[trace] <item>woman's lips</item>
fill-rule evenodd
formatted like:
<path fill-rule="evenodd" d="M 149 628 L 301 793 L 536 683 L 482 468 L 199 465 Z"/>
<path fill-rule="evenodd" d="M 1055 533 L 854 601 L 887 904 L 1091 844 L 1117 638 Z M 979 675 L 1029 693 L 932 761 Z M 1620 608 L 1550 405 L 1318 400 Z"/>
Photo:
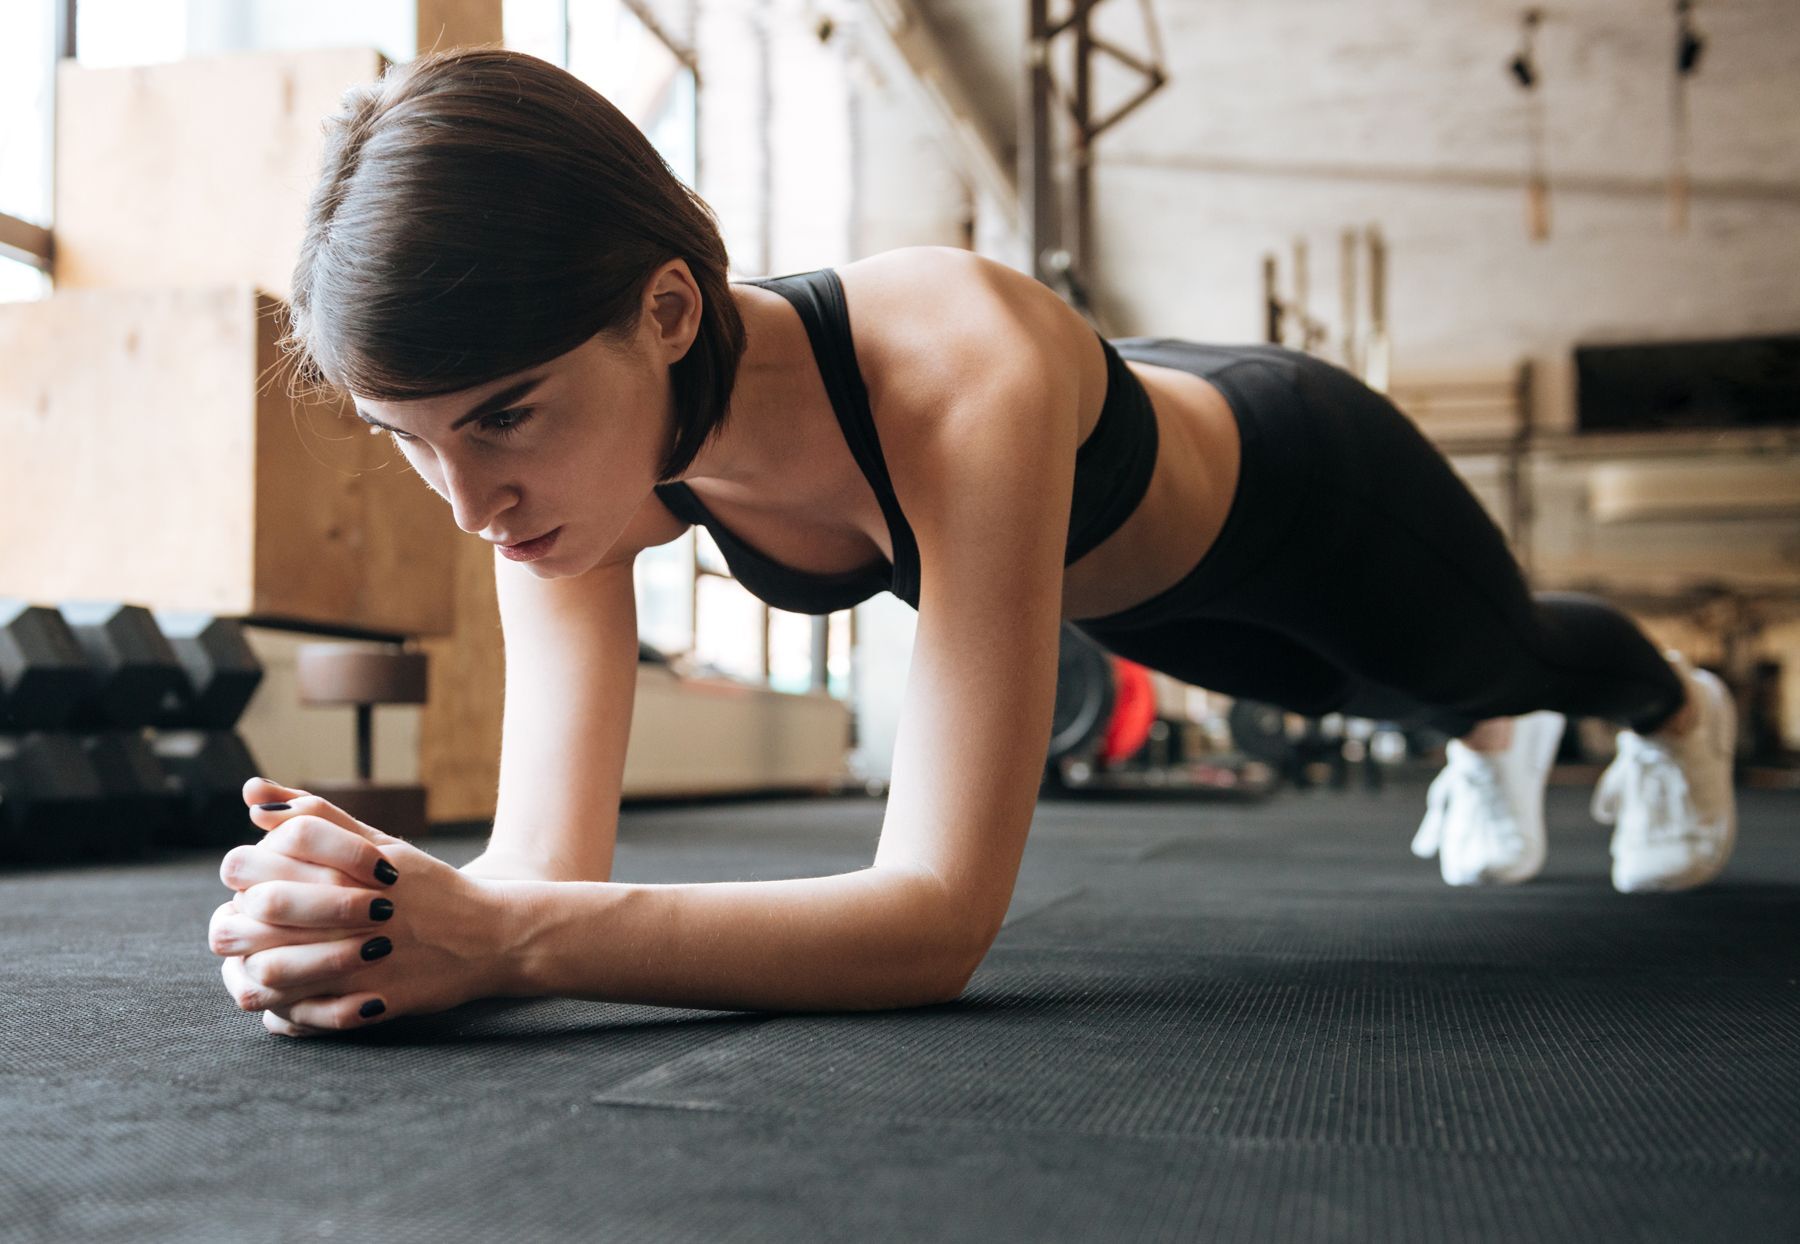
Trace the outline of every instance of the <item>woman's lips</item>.
<path fill-rule="evenodd" d="M 526 562 L 538 559 L 550 552 L 560 533 L 560 527 L 544 535 L 519 544 L 498 546 L 502 555 L 510 560 Z"/>

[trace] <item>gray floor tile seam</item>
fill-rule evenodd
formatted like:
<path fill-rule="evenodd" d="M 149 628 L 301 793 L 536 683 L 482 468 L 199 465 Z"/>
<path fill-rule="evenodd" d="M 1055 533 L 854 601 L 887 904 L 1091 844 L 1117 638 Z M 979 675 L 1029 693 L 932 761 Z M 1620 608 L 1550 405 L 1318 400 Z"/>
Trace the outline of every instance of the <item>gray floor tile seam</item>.
<path fill-rule="evenodd" d="M 1438 928 L 1454 929 L 1466 937 L 1532 932 L 1591 943 L 1642 938 L 1693 940 L 1778 933 L 1800 924 L 1800 904 L 1757 910 L 1714 911 L 1710 913 L 1594 912 L 1589 905 L 1518 903 L 1466 910 L 1434 901 L 1371 895 L 1369 902 L 1347 902 L 1335 895 L 1246 893 L 1172 894 L 1150 887 L 1070 880 L 1058 888 L 1065 890 L 1083 889 L 1088 902 L 1082 909 L 1094 918 L 1113 916 L 1136 923 L 1179 922 L 1214 919 L 1240 923 L 1297 925 L 1320 919 L 1354 922 L 1354 928 L 1385 927 L 1395 930 Z M 1800 967 L 1800 948 L 1795 949 L 1796 967 Z"/>
<path fill-rule="evenodd" d="M 983 960 L 983 966 L 1000 953 L 1081 955 L 1128 960 L 1164 960 L 1172 958 L 1209 963 L 1247 964 L 1273 962 L 1349 968 L 1398 967 L 1435 970 L 1462 969 L 1456 982 L 1460 984 L 1475 980 L 1488 982 L 1502 976 L 1523 976 L 1541 990 L 1546 966 L 1562 971 L 1607 969 L 1602 975 L 1607 982 L 1666 982 L 1671 976 L 1667 961 L 1649 961 L 1621 969 L 1614 959 L 1532 961 L 1473 960 L 1461 955 L 1444 959 L 1350 956 L 1326 952 L 1214 950 L 1170 947 L 1105 945 L 1056 941 L 1013 943 L 1033 935 L 1028 927 L 1018 940 L 1007 937 L 1011 925 L 1004 927 Z M 1779 966 L 1760 971 L 1718 967 L 1711 965 L 1691 973 L 1695 981 L 1763 982 L 1789 996 L 1789 1006 L 1793 1017 L 1800 1022 L 1800 994 L 1787 987 L 1793 985 L 1793 968 Z"/>
<path fill-rule="evenodd" d="M 1069 1139 L 1175 1147 L 1223 1148 L 1235 1152 L 1277 1154 L 1337 1153 L 1360 1160 L 1375 1153 L 1393 1158 L 1480 1161 L 1502 1160 L 1560 1170 L 1583 1168 L 1612 1172 L 1673 1173 L 1800 1178 L 1800 1158 L 1784 1158 L 1768 1152 L 1738 1153 L 1716 1160 L 1698 1160 L 1693 1156 L 1569 1145 L 1552 1152 L 1530 1146 L 1453 1144 L 1410 1141 L 1255 1135 L 1056 1124 L 1004 1123 L 919 1112 L 866 1110 L 857 1116 L 862 1125 L 927 1127 L 978 1136 Z M 588 1105 L 631 1110 L 669 1111 L 673 1115 L 741 1116 L 806 1123 L 837 1117 L 833 1111 L 792 1106 L 772 1106 L 704 1099 L 671 1100 L 594 1095 Z M 1794 1203 L 1800 1208 L 1800 1191 L 1794 1192 Z"/>
<path fill-rule="evenodd" d="M 1258 963 L 1296 967 L 1371 969 L 1444 972 L 1448 970 L 1488 983 L 1529 973 L 1541 982 L 1548 966 L 1561 979 L 1590 979 L 1601 973 L 1608 983 L 1666 985 L 1703 985 L 1712 981 L 1768 985 L 1770 989 L 1790 987 L 1789 969 L 1740 969 L 1671 970 L 1669 965 L 1645 965 L 1623 969 L 1603 956 L 1558 960 L 1551 964 L 1527 960 L 1479 960 L 1425 956 L 1358 954 L 1351 956 L 1332 951 L 1180 951 L 1171 947 L 1137 947 L 1038 939 L 1030 924 L 1015 939 L 1005 936 L 1013 925 L 1006 925 L 988 952 L 988 959 L 1002 952 L 1041 954 L 1106 954 L 1122 960 L 1178 960 L 1235 965 Z M 1787 1007 L 1788 1016 L 1800 1020 L 1800 1000 Z"/>
<path fill-rule="evenodd" d="M 1055 894 L 1015 911 L 1010 909 L 1003 922 L 1000 936 L 1004 936 L 1005 930 L 1017 927 L 1019 925 L 1082 896 L 1089 892 L 1086 886 L 1081 886 Z"/>
<path fill-rule="evenodd" d="M 423 1090 L 409 1083 L 403 1089 L 408 1107 L 434 1107 L 458 1111 L 487 1108 L 483 1118 L 508 1118 L 520 1116 L 536 1120 L 548 1112 L 598 1105 L 724 1113 L 736 1108 L 700 1100 L 681 1102 L 605 1098 L 605 1092 L 592 1083 L 575 1088 L 558 1090 L 527 1085 L 509 1084 L 461 1089 L 454 1093 Z M 266 1083 L 233 1085 L 209 1081 L 207 1086 L 220 1089 L 220 1095 L 290 1107 L 314 1106 L 337 1091 L 317 1085 L 283 1087 Z M 8 1080 L 29 1080 L 25 1086 L 39 1093 L 68 1089 L 86 1089 L 116 1097 L 121 1087 L 140 1087 L 142 1082 L 88 1075 L 57 1078 L 48 1082 L 18 1073 L 0 1073 L 0 1101 L 5 1101 Z M 386 1099 L 378 1102 L 355 1102 L 334 1113 L 348 1121 L 366 1114 L 375 1118 L 390 1104 Z M 158 1087 L 178 1090 L 192 1085 L 159 1083 Z M 634 1070 L 621 1076 L 625 1082 L 635 1078 Z M 0 1161 L 0 1174 L 6 1170 L 5 1161 Z M 218 1107 L 201 1106 L 208 1112 Z"/>

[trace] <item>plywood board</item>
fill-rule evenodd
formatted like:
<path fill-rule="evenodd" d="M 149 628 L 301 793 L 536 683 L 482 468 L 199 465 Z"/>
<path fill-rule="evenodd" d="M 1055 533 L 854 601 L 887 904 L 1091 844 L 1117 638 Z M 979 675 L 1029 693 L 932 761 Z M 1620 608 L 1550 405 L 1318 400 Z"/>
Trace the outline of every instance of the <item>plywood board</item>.
<path fill-rule="evenodd" d="M 503 38 L 502 0 L 417 0 L 417 49 L 422 53 L 479 45 L 500 45 Z"/>
<path fill-rule="evenodd" d="M 59 289 L 102 286 L 164 286 L 248 282 L 287 299 L 303 229 L 305 210 L 318 176 L 324 118 L 336 112 L 345 89 L 378 78 L 388 62 L 372 48 L 236 53 L 147 66 L 87 67 L 68 59 L 57 64 L 55 280 Z"/>
<path fill-rule="evenodd" d="M 420 779 L 429 791 L 428 816 L 434 821 L 492 821 L 497 804 L 504 679 L 504 651 L 494 578 L 495 551 L 488 543 L 455 529 L 448 507 L 440 503 L 439 521 L 458 536 L 452 558 L 454 628 L 450 634 L 425 640 L 421 646 L 430 658 L 428 700 L 422 711 L 420 726 Z"/>
<path fill-rule="evenodd" d="M 448 633 L 452 626 L 451 555 L 456 530 L 422 480 L 392 465 L 398 454 L 331 403 L 294 403 L 271 377 L 282 304 L 247 285 L 164 290 L 80 290 L 0 308 L 0 531 L 0 592 L 48 602 L 88 598 L 121 599 L 157 608 L 206 610 L 255 619 L 406 635 Z"/>

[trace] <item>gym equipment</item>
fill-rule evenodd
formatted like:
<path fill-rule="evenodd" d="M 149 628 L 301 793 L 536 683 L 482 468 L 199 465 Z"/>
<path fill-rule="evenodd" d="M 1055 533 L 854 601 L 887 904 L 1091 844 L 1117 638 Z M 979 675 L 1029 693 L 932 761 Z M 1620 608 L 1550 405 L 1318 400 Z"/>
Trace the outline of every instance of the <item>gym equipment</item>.
<path fill-rule="evenodd" d="M 1115 656 L 1111 659 L 1115 703 L 1103 734 L 1098 754 L 1102 764 L 1109 765 L 1117 764 L 1138 753 L 1149 739 L 1156 719 L 1156 697 L 1149 670 L 1144 666 Z"/>
<path fill-rule="evenodd" d="M 1244 753 L 1284 770 L 1292 761 L 1294 749 L 1286 730 L 1286 712 L 1279 707 L 1246 699 L 1236 699 L 1227 712 L 1227 720 L 1233 742 Z"/>
<path fill-rule="evenodd" d="M 235 619 L 197 612 L 157 611 L 154 616 L 188 677 L 188 697 L 179 706 L 173 705 L 155 725 L 174 728 L 229 729 L 235 725 L 264 677 L 263 667 L 244 637 L 242 624 Z"/>
<path fill-rule="evenodd" d="M 92 763 L 73 736 L 41 732 L 18 735 L 0 734 L 0 859 L 40 863 L 67 862 L 101 853 L 108 830 L 108 812 L 103 785 Z"/>
<path fill-rule="evenodd" d="M 1061 634 L 1056 695 L 1044 781 L 1046 788 L 1063 794 L 1261 796 L 1272 788 L 1272 773 L 1266 765 L 1227 757 L 1204 758 L 1204 744 L 1189 746 L 1187 736 L 1201 733 L 1193 723 L 1158 718 L 1154 683 L 1149 669 L 1109 653 L 1071 624 L 1064 623 Z"/>
<path fill-rule="evenodd" d="M 92 687 L 73 710 L 65 726 L 75 730 L 150 726 L 181 711 L 182 702 L 190 693 L 189 676 L 150 609 L 118 602 L 64 602 L 59 611 L 83 651 L 92 677 Z"/>
<path fill-rule="evenodd" d="M 214 847 L 256 842 L 263 834 L 249 821 L 242 794 L 244 784 L 259 773 L 257 763 L 240 736 L 233 730 L 177 729 L 158 733 L 151 744 L 156 759 L 164 766 L 179 796 L 181 814 L 164 828 L 163 845 L 187 847 Z"/>
<path fill-rule="evenodd" d="M 154 846 L 173 840 L 183 808 L 183 791 L 156 754 L 150 740 L 140 730 L 119 729 L 78 736 L 78 744 L 94 768 L 102 788 L 107 828 L 101 848 L 110 856 L 144 856 Z"/>
<path fill-rule="evenodd" d="M 0 731 L 53 730 L 62 727 L 91 690 L 92 679 L 86 655 L 67 622 L 57 610 L 6 597 L 0 600 Z"/>
<path fill-rule="evenodd" d="M 1048 757 L 1052 763 L 1066 759 L 1091 760 L 1105 733 L 1113 709 L 1114 695 L 1109 654 L 1072 624 L 1064 623 L 1061 630 L 1056 692 Z"/>
<path fill-rule="evenodd" d="M 68 602 L 59 608 L 9 600 L 0 605 L 0 858 L 13 861 L 62 861 L 140 855 L 155 845 L 212 847 L 256 840 L 240 792 L 259 767 L 233 727 L 264 674 L 237 621 L 199 613 L 154 614 L 142 606 L 109 601 Z"/>
<path fill-rule="evenodd" d="M 357 726 L 356 779 L 349 781 L 311 781 L 308 789 L 367 823 L 401 838 L 417 838 L 427 831 L 425 787 L 416 783 L 375 783 L 372 774 L 372 714 L 376 704 L 425 704 L 428 696 L 427 656 L 424 652 L 362 645 L 308 644 L 298 650 L 298 678 L 300 702 L 314 706 L 355 705 Z"/>

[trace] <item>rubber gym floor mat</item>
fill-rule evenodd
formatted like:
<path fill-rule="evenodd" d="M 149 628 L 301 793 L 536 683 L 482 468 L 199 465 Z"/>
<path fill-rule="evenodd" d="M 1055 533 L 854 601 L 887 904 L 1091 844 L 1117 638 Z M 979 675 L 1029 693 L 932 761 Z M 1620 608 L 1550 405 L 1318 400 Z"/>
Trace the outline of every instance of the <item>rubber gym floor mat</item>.
<path fill-rule="evenodd" d="M 1405 849 L 1424 802 L 1422 786 L 1375 792 L 1287 794 L 1265 804 L 1046 802 L 1040 809 L 1006 928 L 961 1001 L 902 1012 L 769 1016 L 550 999 L 485 1002 L 332 1040 L 283 1041 L 232 1005 L 204 943 L 206 918 L 224 896 L 213 852 L 143 864 L 0 875 L 0 1220 L 0 1239 L 105 1241 L 317 1239 L 470 1240 L 1693 1240 L 1800 1237 L 1800 949 L 1800 796 L 1744 791 L 1741 847 L 1718 884 L 1688 896 L 1616 896 L 1606 881 L 1606 833 L 1585 820 L 1586 791 L 1550 792 L 1551 865 L 1536 883 L 1503 891 L 1452 891 Z M 827 799 L 626 810 L 616 876 L 641 881 L 804 876 L 866 866 L 880 828 L 879 802 Z M 424 843 L 455 864 L 481 850 L 475 838 Z"/>
<path fill-rule="evenodd" d="M 477 1094 L 452 1111 L 442 1100 L 393 1094 L 373 1103 L 325 1088 L 305 1097 L 195 1087 L 177 1104 L 161 1085 L 87 1081 L 8 1113 L 4 1239 L 89 1242 L 367 1240 L 430 1244 L 458 1241 L 628 1241 L 648 1244 L 906 1241 L 1292 1241 L 1691 1240 L 1791 1238 L 1793 1190 L 1766 1175 L 1352 1147 L 1156 1140 L 906 1122 L 876 1127 L 855 1119 L 808 1119 L 803 1126 L 768 1116 L 688 1110 L 620 1110 L 573 1095 L 552 1107 Z"/>

